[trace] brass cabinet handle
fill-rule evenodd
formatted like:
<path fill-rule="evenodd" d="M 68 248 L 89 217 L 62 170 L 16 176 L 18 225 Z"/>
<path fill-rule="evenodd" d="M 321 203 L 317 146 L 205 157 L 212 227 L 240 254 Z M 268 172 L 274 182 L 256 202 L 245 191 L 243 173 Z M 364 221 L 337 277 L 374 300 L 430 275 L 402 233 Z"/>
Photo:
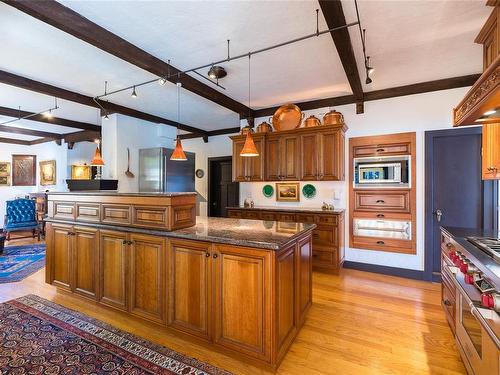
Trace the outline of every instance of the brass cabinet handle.
<path fill-rule="evenodd" d="M 122 244 L 127 245 L 128 243 L 128 241 L 127 240 L 123 240 L 122 243 Z"/>
<path fill-rule="evenodd" d="M 377 241 L 376 243 L 379 245 L 383 245 L 386 243 L 383 241 Z"/>
<path fill-rule="evenodd" d="M 208 252 L 207 251 L 205 255 L 207 258 L 210 257 L 210 253 Z"/>
<path fill-rule="evenodd" d="M 218 256 L 215 252 L 212 257 L 213 257 L 215 260 Z"/>
<path fill-rule="evenodd" d="M 383 148 L 378 148 L 380 149 L 376 149 L 376 152 L 383 152 L 386 150 Z"/>

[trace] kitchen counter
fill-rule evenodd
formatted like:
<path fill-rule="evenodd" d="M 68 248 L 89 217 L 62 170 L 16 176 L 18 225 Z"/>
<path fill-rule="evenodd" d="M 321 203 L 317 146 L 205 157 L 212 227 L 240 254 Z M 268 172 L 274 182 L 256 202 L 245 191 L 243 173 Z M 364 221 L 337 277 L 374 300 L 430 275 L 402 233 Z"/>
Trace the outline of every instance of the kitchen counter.
<path fill-rule="evenodd" d="M 320 208 L 305 207 L 271 206 L 256 206 L 252 207 L 236 206 L 230 206 L 226 209 L 234 209 L 257 210 L 278 211 L 295 212 L 318 213 L 322 213 L 326 214 L 331 213 L 337 214 L 342 213 L 346 210 L 345 209 L 323 210 Z"/>
<path fill-rule="evenodd" d="M 115 191 L 89 190 L 83 191 L 59 192 L 48 192 L 47 194 L 51 195 L 84 196 L 105 196 L 128 197 L 173 197 L 182 196 L 197 195 L 197 192 L 132 192 L 122 193 Z"/>

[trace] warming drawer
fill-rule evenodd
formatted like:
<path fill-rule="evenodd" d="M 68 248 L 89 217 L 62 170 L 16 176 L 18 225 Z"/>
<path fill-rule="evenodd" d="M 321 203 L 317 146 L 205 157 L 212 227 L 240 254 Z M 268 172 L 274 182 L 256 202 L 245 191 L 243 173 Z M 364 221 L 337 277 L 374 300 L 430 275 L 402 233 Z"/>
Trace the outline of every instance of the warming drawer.
<path fill-rule="evenodd" d="M 389 220 L 377 220 L 371 219 L 353 218 L 353 236 L 385 238 L 404 240 L 411 240 L 412 238 L 411 221 Z"/>

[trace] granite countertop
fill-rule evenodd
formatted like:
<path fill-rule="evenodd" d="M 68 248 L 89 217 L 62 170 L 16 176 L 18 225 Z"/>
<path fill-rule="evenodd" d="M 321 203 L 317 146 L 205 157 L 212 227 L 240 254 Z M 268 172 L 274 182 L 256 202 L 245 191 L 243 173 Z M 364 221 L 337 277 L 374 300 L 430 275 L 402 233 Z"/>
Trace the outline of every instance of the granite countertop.
<path fill-rule="evenodd" d="M 323 210 L 321 208 L 307 207 L 282 206 L 256 206 L 252 207 L 236 206 L 230 206 L 226 209 L 234 209 L 257 210 L 270 210 L 277 211 L 298 212 L 321 213 L 326 213 L 324 214 L 332 213 L 336 214 L 341 213 L 345 211 L 345 209 Z"/>
<path fill-rule="evenodd" d="M 95 223 L 86 223 L 78 222 L 78 224 L 92 227 L 155 235 L 166 237 L 194 240 L 225 244 L 251 247 L 272 250 L 278 250 L 286 244 L 306 232 L 315 228 L 316 224 L 296 223 L 226 218 L 204 217 L 198 216 L 196 219 L 196 225 L 191 227 L 174 231 L 164 231 L 152 229 Z M 47 222 L 64 223 L 69 223 L 65 220 L 46 219 Z"/>
<path fill-rule="evenodd" d="M 58 192 L 57 191 L 47 192 L 48 195 L 80 195 L 103 196 L 142 196 L 165 197 L 181 196 L 190 195 L 197 195 L 197 192 L 138 192 L 120 193 L 116 191 L 89 190 L 88 190 L 84 191 Z"/>

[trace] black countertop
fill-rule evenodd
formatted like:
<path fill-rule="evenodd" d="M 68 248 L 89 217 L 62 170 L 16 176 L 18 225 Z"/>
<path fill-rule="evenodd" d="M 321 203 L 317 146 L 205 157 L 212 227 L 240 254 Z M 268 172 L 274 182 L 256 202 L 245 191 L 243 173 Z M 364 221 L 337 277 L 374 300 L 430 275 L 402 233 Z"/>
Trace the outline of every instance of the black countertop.
<path fill-rule="evenodd" d="M 233 209 L 256 210 L 276 211 L 297 212 L 313 213 L 332 214 L 338 214 L 343 213 L 346 209 L 337 208 L 330 210 L 323 210 L 320 208 L 309 207 L 293 206 L 256 206 L 252 207 L 236 206 L 228 206 L 227 209 Z"/>

